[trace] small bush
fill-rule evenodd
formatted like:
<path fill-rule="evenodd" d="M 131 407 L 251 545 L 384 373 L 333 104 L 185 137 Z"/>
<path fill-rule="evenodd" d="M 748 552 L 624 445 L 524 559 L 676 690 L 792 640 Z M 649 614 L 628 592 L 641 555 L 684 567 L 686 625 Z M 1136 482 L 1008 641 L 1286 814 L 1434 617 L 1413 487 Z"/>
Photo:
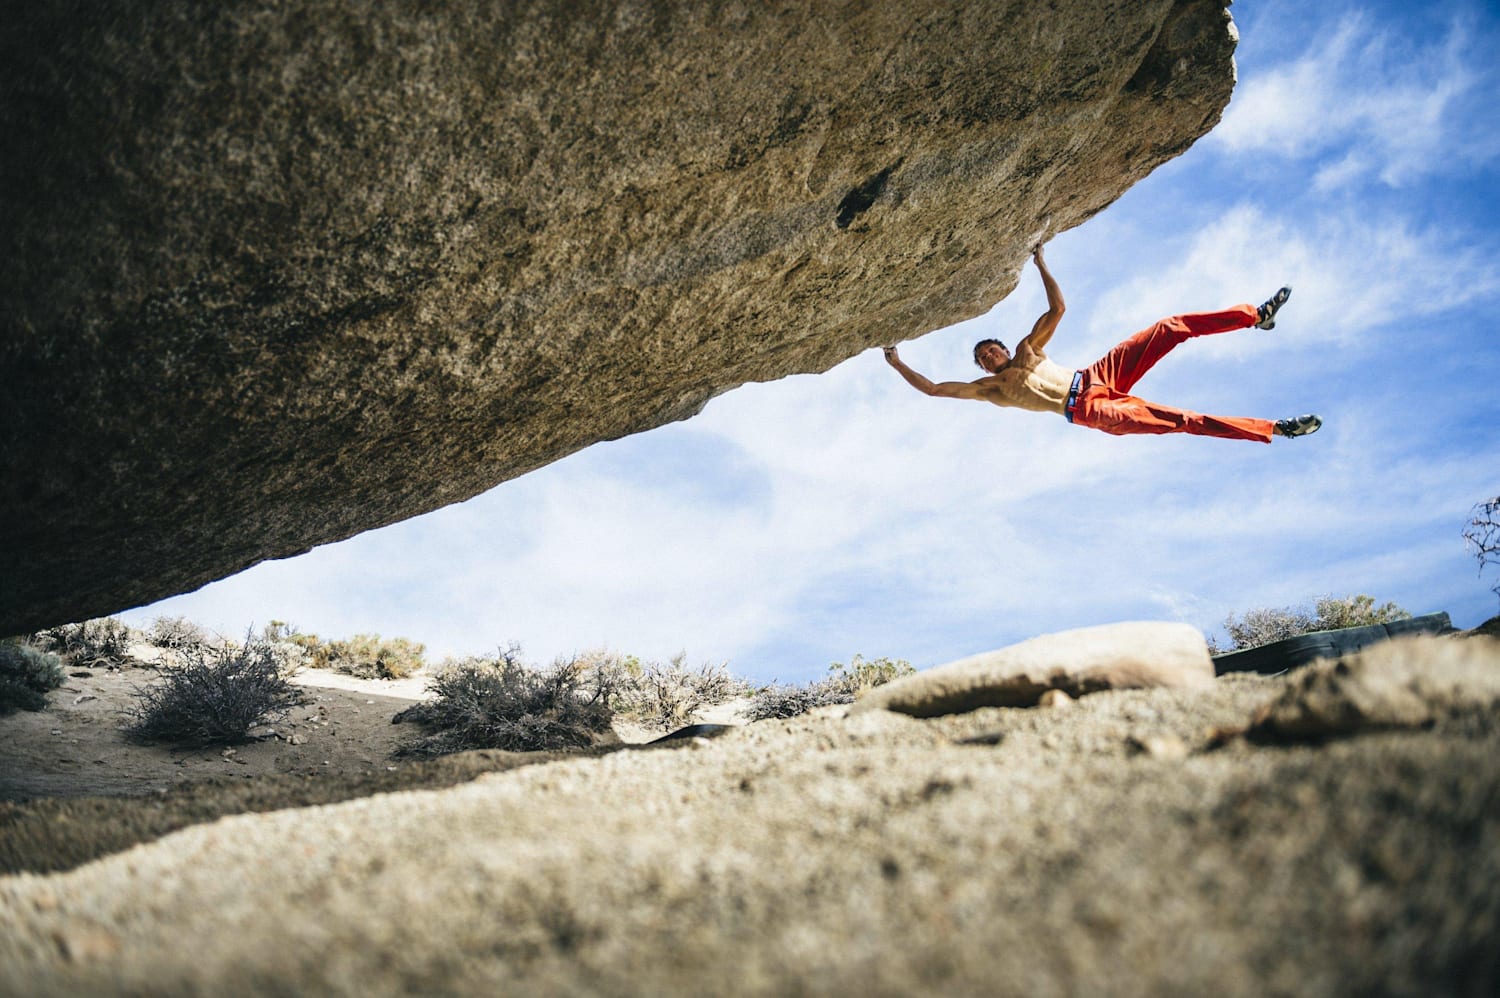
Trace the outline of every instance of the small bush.
<path fill-rule="evenodd" d="M 1487 566 L 1500 566 L 1500 495 L 1474 505 L 1470 519 L 1462 531 L 1465 547 L 1474 554 L 1478 562 L 1479 574 L 1482 578 Z M 1500 581 L 1490 590 L 1500 597 Z"/>
<path fill-rule="evenodd" d="M 844 684 L 826 679 L 802 685 L 773 684 L 755 692 L 749 705 L 740 713 L 750 721 L 791 718 L 825 706 L 852 703 L 856 697 Z"/>
<path fill-rule="evenodd" d="M 914 674 L 915 670 L 906 660 L 894 660 L 884 657 L 866 661 L 860 654 L 855 654 L 848 665 L 835 662 L 830 667 L 831 679 L 847 688 L 856 696 L 868 690 L 906 675 Z"/>
<path fill-rule="evenodd" d="M 134 740 L 198 746 L 247 742 L 249 729 L 260 723 L 278 720 L 303 697 L 290 681 L 271 642 L 248 636 L 243 647 L 214 648 L 206 645 L 189 646 L 181 650 L 182 665 L 164 672 L 157 683 L 134 691 L 137 699 L 126 734 Z"/>
<path fill-rule="evenodd" d="M 1357 595 L 1340 598 L 1327 596 L 1316 599 L 1314 621 L 1316 630 L 1326 630 L 1386 623 L 1411 617 L 1410 613 L 1393 602 L 1388 602 L 1376 607 L 1374 598 L 1367 595 Z"/>
<path fill-rule="evenodd" d="M 475 749 L 530 751 L 588 747 L 597 735 L 610 730 L 611 710 L 582 680 L 584 673 L 573 661 L 561 662 L 546 670 L 529 669 L 521 660 L 518 647 L 501 650 L 495 658 L 472 658 L 448 664 L 429 685 L 435 697 L 403 711 L 395 720 L 415 722 L 425 730 L 425 737 L 398 750 L 401 756 L 433 756 Z"/>
<path fill-rule="evenodd" d="M 586 652 L 572 660 L 571 666 L 578 671 L 581 684 L 591 701 L 601 703 L 613 712 L 629 713 L 639 695 L 640 683 L 646 668 L 637 657 L 600 649 Z"/>
<path fill-rule="evenodd" d="M 61 661 L 57 655 L 34 647 L 22 641 L 2 641 L 0 645 L 0 716 L 16 710 L 39 711 L 46 706 L 46 694 L 62 685 L 64 677 Z"/>
<path fill-rule="evenodd" d="M 757 691 L 742 715 L 751 721 L 794 717 L 820 707 L 851 703 L 868 690 L 916 671 L 907 661 L 882 658 L 867 660 L 857 653 L 848 664 L 835 662 L 830 666 L 827 678 L 799 686 L 774 684 Z"/>
<path fill-rule="evenodd" d="M 129 651 L 132 635 L 130 628 L 115 617 L 93 619 L 43 630 L 32 636 L 31 643 L 37 647 L 64 656 L 72 665 L 97 668 L 118 667 L 130 661 Z"/>
<path fill-rule="evenodd" d="M 146 640 L 153 646 L 174 651 L 193 645 L 204 645 L 212 643 L 210 635 L 200 626 L 184 617 L 156 617 L 146 631 Z"/>
<path fill-rule="evenodd" d="M 346 640 L 338 639 L 322 642 L 316 636 L 291 632 L 281 637 L 283 641 L 301 648 L 308 667 L 332 670 L 364 679 L 399 679 L 413 675 L 424 667 L 424 645 L 404 638 L 383 639 L 377 634 L 360 634 Z"/>
<path fill-rule="evenodd" d="M 747 694 L 752 690 L 749 684 L 730 675 L 725 664 L 706 663 L 695 670 L 685 666 L 685 655 L 679 654 L 666 663 L 650 662 L 644 666 L 633 690 L 624 697 L 623 712 L 639 723 L 665 731 L 674 730 L 690 723 L 701 710 Z"/>
<path fill-rule="evenodd" d="M 1306 633 L 1382 623 L 1409 618 L 1412 614 L 1390 601 L 1376 607 L 1374 598 L 1365 594 L 1339 598 L 1327 596 L 1317 598 L 1313 607 L 1260 608 L 1248 611 L 1240 619 L 1231 613 L 1223 623 L 1231 643 L 1225 648 L 1212 639 L 1209 643 L 1210 651 L 1215 655 L 1258 647 Z"/>

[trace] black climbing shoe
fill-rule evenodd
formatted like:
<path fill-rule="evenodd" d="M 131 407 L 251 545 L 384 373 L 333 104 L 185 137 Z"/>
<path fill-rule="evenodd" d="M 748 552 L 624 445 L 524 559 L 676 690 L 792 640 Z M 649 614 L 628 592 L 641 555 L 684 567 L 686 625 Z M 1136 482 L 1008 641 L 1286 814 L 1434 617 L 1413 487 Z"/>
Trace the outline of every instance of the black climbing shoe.
<path fill-rule="evenodd" d="M 1277 312 L 1286 302 L 1289 298 L 1291 293 L 1291 287 L 1283 287 L 1274 295 L 1257 309 L 1258 320 L 1254 325 L 1258 328 L 1269 330 L 1275 328 L 1275 316 Z"/>
<path fill-rule="evenodd" d="M 1309 414 L 1293 418 L 1277 420 L 1275 424 L 1275 433 L 1288 438 L 1302 436 L 1316 432 L 1323 425 L 1320 416 Z"/>

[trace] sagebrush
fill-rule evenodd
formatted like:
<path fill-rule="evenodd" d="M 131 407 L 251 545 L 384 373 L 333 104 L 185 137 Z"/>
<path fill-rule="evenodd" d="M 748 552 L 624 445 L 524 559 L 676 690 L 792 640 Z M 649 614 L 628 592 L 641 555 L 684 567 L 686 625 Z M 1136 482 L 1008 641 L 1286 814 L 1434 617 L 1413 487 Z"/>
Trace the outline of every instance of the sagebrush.
<path fill-rule="evenodd" d="M 156 683 L 134 690 L 136 700 L 126 732 L 132 740 L 195 746 L 240 744 L 248 740 L 250 728 L 282 719 L 288 710 L 304 700 L 301 693 L 291 680 L 273 643 L 249 636 L 244 645 L 219 648 L 203 645 L 190 645 L 180 650 L 180 665 L 163 671 Z"/>
<path fill-rule="evenodd" d="M 868 690 L 916 671 L 908 661 L 883 658 L 867 660 L 857 653 L 848 664 L 836 662 L 829 667 L 829 677 L 801 685 L 773 684 L 757 691 L 748 706 L 740 713 L 750 721 L 795 717 L 820 707 L 851 703 Z"/>
<path fill-rule="evenodd" d="M 1230 644 L 1221 647 L 1215 640 L 1210 640 L 1210 651 L 1215 654 L 1244 650 L 1269 644 L 1306 633 L 1382 623 L 1411 618 L 1411 614 L 1393 602 L 1376 605 L 1375 599 L 1365 594 L 1342 597 L 1325 596 L 1317 598 L 1312 606 L 1261 608 L 1246 611 L 1241 617 L 1231 613 L 1223 622 Z"/>
<path fill-rule="evenodd" d="M 213 644 L 214 638 L 199 625 L 181 616 L 174 617 L 160 616 L 153 619 L 145 634 L 146 640 L 155 647 L 176 651 L 194 645 Z"/>
<path fill-rule="evenodd" d="M 360 634 L 348 639 L 321 640 L 317 635 L 301 633 L 274 621 L 266 636 L 282 643 L 293 645 L 300 649 L 303 661 L 308 667 L 331 670 L 365 679 L 400 679 L 414 675 L 425 667 L 425 645 L 403 638 L 383 638 L 377 634 Z"/>
<path fill-rule="evenodd" d="M 695 669 L 686 666 L 684 656 L 679 654 L 666 663 L 650 662 L 644 666 L 633 688 L 624 693 L 622 712 L 638 723 L 665 731 L 670 731 L 691 723 L 701 710 L 751 693 L 750 684 L 729 674 L 726 664 L 707 663 Z"/>
<path fill-rule="evenodd" d="M 0 641 L 0 716 L 16 710 L 39 711 L 46 707 L 46 694 L 64 684 L 64 674 L 59 656 L 19 640 Z"/>
<path fill-rule="evenodd" d="M 423 737 L 404 746 L 397 754 L 408 756 L 433 756 L 475 749 L 497 749 L 521 752 L 588 747 L 598 735 L 610 730 L 612 712 L 595 689 L 589 689 L 583 680 L 585 673 L 573 661 L 560 662 L 547 669 L 531 669 L 521 659 L 519 649 L 512 646 L 491 657 L 475 657 L 448 664 L 427 686 L 434 697 L 402 712 L 395 720 L 413 723 L 424 729 Z"/>
<path fill-rule="evenodd" d="M 129 651 L 134 634 L 127 625 L 112 616 L 46 629 L 33 634 L 29 642 L 40 649 L 58 654 L 74 665 L 87 668 L 104 668 L 119 667 L 131 662 Z"/>

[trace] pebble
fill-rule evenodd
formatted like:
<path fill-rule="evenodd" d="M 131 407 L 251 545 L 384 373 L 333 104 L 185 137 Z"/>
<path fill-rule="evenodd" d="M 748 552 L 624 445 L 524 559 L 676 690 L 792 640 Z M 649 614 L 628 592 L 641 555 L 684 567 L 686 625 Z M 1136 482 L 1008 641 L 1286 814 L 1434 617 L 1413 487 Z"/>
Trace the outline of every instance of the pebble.
<path fill-rule="evenodd" d="M 1156 758 L 1172 760 L 1185 758 L 1189 753 L 1188 745 L 1175 735 L 1166 734 L 1164 735 L 1149 735 L 1141 737 L 1131 737 L 1130 742 L 1131 746 L 1138 751 Z"/>

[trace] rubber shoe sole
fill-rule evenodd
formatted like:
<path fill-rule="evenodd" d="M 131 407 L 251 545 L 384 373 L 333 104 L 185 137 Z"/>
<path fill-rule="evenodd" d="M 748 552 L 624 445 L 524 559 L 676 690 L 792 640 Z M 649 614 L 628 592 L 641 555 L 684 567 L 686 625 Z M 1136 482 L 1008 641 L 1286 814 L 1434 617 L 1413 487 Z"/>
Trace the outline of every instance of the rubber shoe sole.
<path fill-rule="evenodd" d="M 1257 309 L 1258 320 L 1253 326 L 1265 330 L 1275 329 L 1275 318 L 1276 314 L 1289 298 L 1292 290 L 1290 286 L 1280 288 L 1280 290 Z"/>
<path fill-rule="evenodd" d="M 1318 415 L 1308 414 L 1293 418 L 1277 420 L 1275 424 L 1275 431 L 1278 435 L 1290 438 L 1308 435 L 1317 431 L 1322 426 L 1322 420 Z"/>

